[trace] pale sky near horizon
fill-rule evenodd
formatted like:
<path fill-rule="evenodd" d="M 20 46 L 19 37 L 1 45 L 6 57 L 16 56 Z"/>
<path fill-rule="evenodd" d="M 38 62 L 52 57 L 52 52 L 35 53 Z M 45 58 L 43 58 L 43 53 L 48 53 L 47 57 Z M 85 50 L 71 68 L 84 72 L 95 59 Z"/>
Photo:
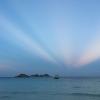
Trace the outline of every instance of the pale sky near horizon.
<path fill-rule="evenodd" d="M 100 75 L 100 0 L 0 0 L 0 76 L 6 76 L 13 75 L 20 72 L 25 73 L 31 74 L 32 73 L 45 73 L 66 75 L 73 76 L 83 76 L 81 75 L 90 76 L 95 76 Z"/>

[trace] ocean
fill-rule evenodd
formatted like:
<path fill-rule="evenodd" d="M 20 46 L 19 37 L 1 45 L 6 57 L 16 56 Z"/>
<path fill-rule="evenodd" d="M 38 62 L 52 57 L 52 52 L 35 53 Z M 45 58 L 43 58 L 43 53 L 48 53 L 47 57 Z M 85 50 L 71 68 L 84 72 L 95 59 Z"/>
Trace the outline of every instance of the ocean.
<path fill-rule="evenodd" d="M 0 78 L 0 100 L 100 100 L 100 79 L 98 78 L 63 78 L 56 80 L 57 79 L 47 78 L 28 78 L 24 79 L 20 78 Z"/>

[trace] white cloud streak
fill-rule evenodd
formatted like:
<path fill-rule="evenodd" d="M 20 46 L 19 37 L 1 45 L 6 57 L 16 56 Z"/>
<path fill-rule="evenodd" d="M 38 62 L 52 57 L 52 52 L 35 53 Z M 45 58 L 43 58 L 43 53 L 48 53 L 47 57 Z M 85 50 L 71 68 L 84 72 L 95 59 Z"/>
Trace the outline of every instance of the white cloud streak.
<path fill-rule="evenodd" d="M 88 46 L 88 47 L 81 58 L 79 59 L 78 64 L 79 65 L 84 65 L 90 63 L 95 60 L 100 58 L 100 33 L 96 36 L 98 37 L 94 37 L 96 38 L 92 40 Z"/>
<path fill-rule="evenodd" d="M 0 27 L 4 29 L 8 32 L 7 35 L 9 32 L 9 36 L 13 37 L 15 40 L 16 41 L 18 42 L 20 46 L 21 46 L 27 51 L 31 53 L 35 53 L 34 52 L 39 56 L 46 60 L 58 63 L 43 49 L 35 40 L 34 40 L 27 35 L 25 34 L 27 33 L 25 33 L 20 29 L 15 26 L 14 27 L 14 23 L 13 25 L 9 20 L 8 21 L 6 17 L 5 19 L 5 16 L 0 15 Z"/>

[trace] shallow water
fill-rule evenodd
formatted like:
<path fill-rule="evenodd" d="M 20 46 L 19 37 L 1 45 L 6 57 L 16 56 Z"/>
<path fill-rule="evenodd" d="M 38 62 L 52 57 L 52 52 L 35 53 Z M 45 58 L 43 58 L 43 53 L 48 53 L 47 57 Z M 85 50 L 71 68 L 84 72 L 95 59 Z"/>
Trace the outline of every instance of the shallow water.
<path fill-rule="evenodd" d="M 100 79 L 98 78 L 80 78 L 76 78 L 62 79 L 64 78 L 57 80 L 47 78 L 31 79 L 25 79 L 7 78 L 0 78 L 0 100 L 100 100 Z"/>

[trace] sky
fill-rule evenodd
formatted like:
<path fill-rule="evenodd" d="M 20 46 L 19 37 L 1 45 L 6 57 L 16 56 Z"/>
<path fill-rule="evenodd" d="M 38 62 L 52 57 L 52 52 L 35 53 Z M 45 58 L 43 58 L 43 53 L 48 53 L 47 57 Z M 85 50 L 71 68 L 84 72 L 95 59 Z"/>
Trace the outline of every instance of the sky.
<path fill-rule="evenodd" d="M 53 74 L 57 74 L 65 76 L 100 76 L 100 0 L 0 0 L 0 76 L 10 76 L 15 75 L 19 73 L 35 74 L 36 73 L 42 74 L 46 73 Z"/>

